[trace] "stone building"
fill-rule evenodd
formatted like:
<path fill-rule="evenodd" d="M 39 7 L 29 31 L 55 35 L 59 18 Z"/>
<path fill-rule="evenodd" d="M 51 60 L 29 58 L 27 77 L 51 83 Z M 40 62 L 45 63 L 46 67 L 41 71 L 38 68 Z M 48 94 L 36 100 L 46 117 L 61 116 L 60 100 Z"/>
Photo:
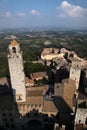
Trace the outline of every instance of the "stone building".
<path fill-rule="evenodd" d="M 82 93 L 79 92 L 78 95 L 78 105 L 76 114 L 75 119 L 75 124 L 81 123 L 85 124 L 87 117 L 87 96 Z"/>
<path fill-rule="evenodd" d="M 46 61 L 53 60 L 55 58 L 61 58 L 65 55 L 64 54 L 60 54 L 58 49 L 54 48 L 46 48 L 42 51 L 41 55 L 41 59 L 44 60 L 48 60 Z"/>
<path fill-rule="evenodd" d="M 54 116 L 57 114 L 58 110 L 55 105 L 53 101 L 53 100 L 45 98 L 44 95 L 46 91 L 45 89 L 44 91 L 44 87 L 40 86 L 28 87 L 27 89 L 25 86 L 25 77 L 23 67 L 22 53 L 20 50 L 19 44 L 14 40 L 13 40 L 9 46 L 8 51 L 8 62 L 10 74 L 11 88 L 13 89 L 9 89 L 9 85 L 6 90 L 6 93 L 3 88 L 6 83 L 8 85 L 8 81 L 3 79 L 1 79 L 2 85 L 0 84 L 1 93 L 0 98 L 0 126 L 3 126 L 5 129 L 8 128 L 11 130 L 14 129 L 23 129 L 24 127 L 26 128 L 28 124 L 32 124 L 28 122 L 31 122 L 35 120 L 35 122 L 40 122 L 41 126 L 43 126 L 51 123 L 53 126 L 53 120 L 51 119 L 54 114 Z"/>
<path fill-rule="evenodd" d="M 75 60 L 77 61 L 72 61 L 72 63 L 70 71 L 70 77 L 68 78 L 75 80 L 76 82 L 76 88 L 78 91 L 80 79 L 81 73 L 81 61 Z"/>
<path fill-rule="evenodd" d="M 8 128 L 11 130 L 17 129 L 21 130 L 25 130 L 30 128 L 28 127 L 31 126 L 36 125 L 37 128 L 43 127 L 47 128 L 47 130 L 49 125 L 50 130 L 53 128 L 55 122 L 66 125 L 68 124 L 68 122 L 72 124 L 71 118 L 71 114 L 75 112 L 73 110 L 73 106 L 75 107 L 73 100 L 75 95 L 76 86 L 75 81 L 71 78 L 72 79 L 67 79 L 62 81 L 62 90 L 60 87 L 60 92 L 58 93 L 55 92 L 54 91 L 54 96 L 51 98 L 46 95 L 47 90 L 49 90 L 47 86 L 33 86 L 33 88 L 31 83 L 31 85 L 29 84 L 27 85 L 25 83 L 25 77 L 23 67 L 22 53 L 21 53 L 19 45 L 14 39 L 9 46 L 8 60 L 9 70 L 10 72 L 11 90 L 10 87 L 7 87 L 8 91 L 5 92 L 3 88 L 5 83 L 3 81 L 3 85 L 1 86 L 0 87 L 1 91 L 3 91 L 0 96 L 0 126 L 4 126 L 4 128 Z M 76 75 L 75 74 L 75 69 L 76 68 L 72 69 L 74 72 L 72 75 Z M 57 117 L 58 112 L 60 115 L 60 119 L 58 118 Z M 81 72 L 77 70 L 77 74 Z M 41 74 L 40 76 L 39 74 L 39 78 L 42 78 Z M 5 79 L 4 81 L 8 82 L 9 81 Z M 32 86 L 31 87 L 27 87 L 25 86 L 30 86 L 28 85 Z M 5 84 L 8 86 L 8 83 Z M 61 94 L 58 94 L 60 93 L 61 91 Z M 61 123 L 60 121 L 61 119 Z"/>

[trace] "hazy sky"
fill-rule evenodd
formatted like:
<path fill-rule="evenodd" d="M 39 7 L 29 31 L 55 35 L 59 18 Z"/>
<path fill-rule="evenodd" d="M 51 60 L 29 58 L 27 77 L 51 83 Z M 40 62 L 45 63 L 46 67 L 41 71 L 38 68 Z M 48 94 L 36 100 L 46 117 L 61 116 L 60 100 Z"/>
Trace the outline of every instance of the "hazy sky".
<path fill-rule="evenodd" d="M 0 0 L 0 28 L 7 28 L 24 27 L 47 26 L 55 26 L 62 27 L 60 26 L 69 27 L 86 27 L 87 29 L 87 0 L 51 0 Z"/>

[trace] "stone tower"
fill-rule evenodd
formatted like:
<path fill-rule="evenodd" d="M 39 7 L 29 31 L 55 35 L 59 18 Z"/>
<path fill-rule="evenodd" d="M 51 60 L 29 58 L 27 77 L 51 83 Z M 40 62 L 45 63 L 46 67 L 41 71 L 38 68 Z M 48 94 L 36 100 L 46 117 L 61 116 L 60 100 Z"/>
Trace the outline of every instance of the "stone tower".
<path fill-rule="evenodd" d="M 23 66 L 22 53 L 20 50 L 19 44 L 14 40 L 13 40 L 9 46 L 8 49 L 9 50 L 8 57 L 8 62 L 10 74 L 11 83 L 13 94 L 13 95 L 15 102 L 19 102 L 26 101 L 26 95 L 25 82 L 25 78 Z"/>
<path fill-rule="evenodd" d="M 80 61 L 76 60 L 78 61 L 73 61 L 72 64 L 70 71 L 70 77 L 68 78 L 75 80 L 76 82 L 76 89 L 78 90 L 80 80 L 81 70 L 81 61 Z"/>

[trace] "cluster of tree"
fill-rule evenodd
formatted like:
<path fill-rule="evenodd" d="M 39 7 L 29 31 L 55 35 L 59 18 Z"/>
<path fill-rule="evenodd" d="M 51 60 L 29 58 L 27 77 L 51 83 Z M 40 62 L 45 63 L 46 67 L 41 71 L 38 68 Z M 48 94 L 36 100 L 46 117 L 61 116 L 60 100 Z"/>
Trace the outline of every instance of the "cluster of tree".
<path fill-rule="evenodd" d="M 0 77 L 3 77 L 8 75 L 9 77 L 9 72 L 8 63 L 6 57 L 4 55 L 0 55 Z"/>
<path fill-rule="evenodd" d="M 30 74 L 31 73 L 43 71 L 45 71 L 45 66 L 43 64 L 39 63 L 26 62 L 25 64 L 24 62 L 24 70 L 26 75 L 29 76 Z"/>

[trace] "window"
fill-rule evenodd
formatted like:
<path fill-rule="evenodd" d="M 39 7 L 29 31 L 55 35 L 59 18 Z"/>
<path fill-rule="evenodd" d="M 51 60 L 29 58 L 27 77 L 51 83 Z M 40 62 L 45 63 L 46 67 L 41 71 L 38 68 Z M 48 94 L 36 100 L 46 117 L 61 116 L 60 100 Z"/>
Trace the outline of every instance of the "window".
<path fill-rule="evenodd" d="M 16 48 L 14 47 L 12 49 L 14 54 L 15 52 L 16 54 Z"/>
<path fill-rule="evenodd" d="M 21 96 L 19 96 L 17 100 L 22 100 Z"/>
<path fill-rule="evenodd" d="M 35 105 L 35 109 L 37 106 L 38 105 Z"/>
<path fill-rule="evenodd" d="M 39 109 L 41 106 L 41 104 L 39 104 Z"/>

